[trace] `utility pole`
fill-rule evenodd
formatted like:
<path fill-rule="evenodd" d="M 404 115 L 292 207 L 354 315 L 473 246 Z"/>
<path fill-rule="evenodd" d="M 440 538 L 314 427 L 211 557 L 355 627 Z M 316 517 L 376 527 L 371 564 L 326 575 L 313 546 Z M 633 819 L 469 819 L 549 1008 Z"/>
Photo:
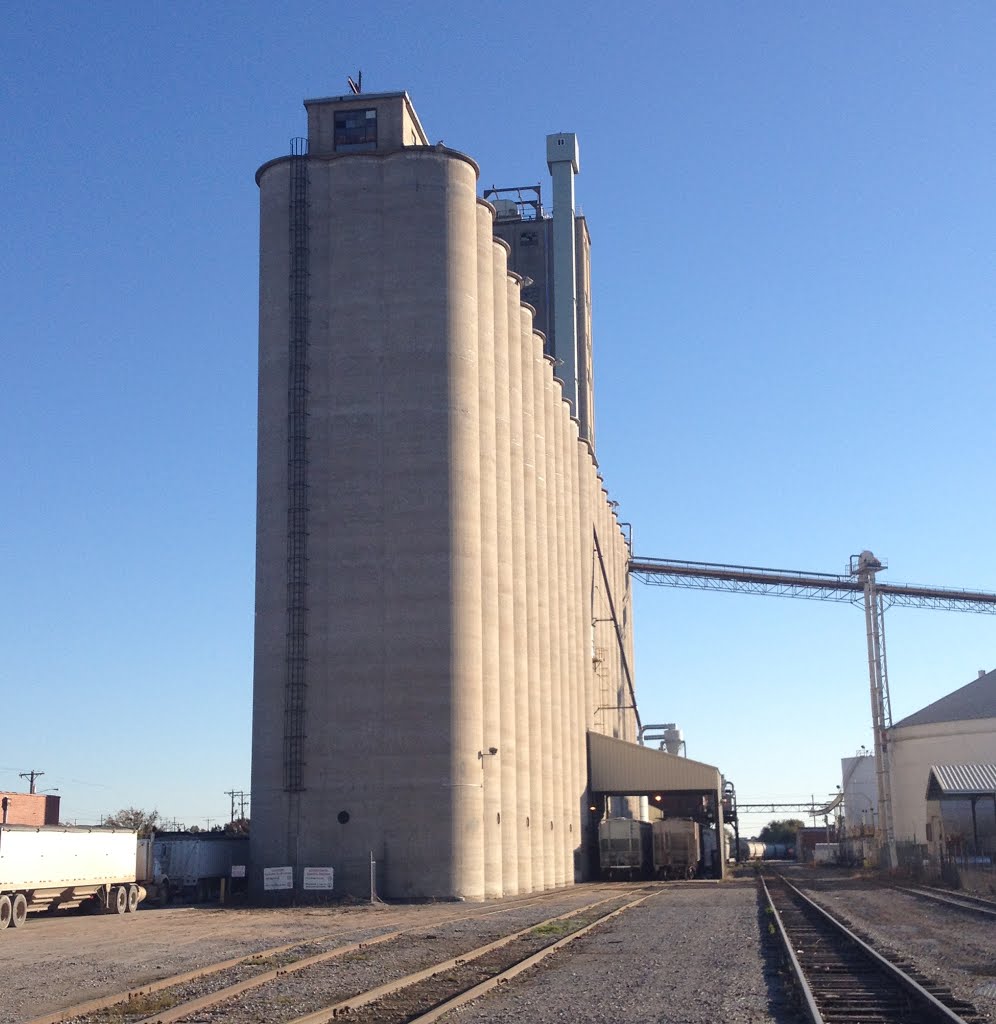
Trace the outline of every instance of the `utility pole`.
<path fill-rule="evenodd" d="M 225 791 L 225 795 L 229 795 L 231 802 L 231 812 L 230 821 L 233 822 L 236 820 L 235 808 L 236 800 L 239 800 L 239 819 L 245 819 L 245 809 L 247 800 L 250 794 L 244 791 L 231 790 L 233 791 Z"/>
<path fill-rule="evenodd" d="M 36 794 L 36 779 L 45 774 L 43 771 L 31 770 L 29 772 L 23 773 L 19 773 L 19 778 L 29 779 L 29 794 Z"/>

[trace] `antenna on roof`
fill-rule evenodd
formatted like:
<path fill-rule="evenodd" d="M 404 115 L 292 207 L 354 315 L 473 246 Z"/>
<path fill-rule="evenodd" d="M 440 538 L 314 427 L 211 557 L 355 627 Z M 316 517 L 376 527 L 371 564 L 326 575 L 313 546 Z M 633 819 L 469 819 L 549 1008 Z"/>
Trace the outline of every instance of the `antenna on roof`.
<path fill-rule="evenodd" d="M 347 83 L 352 93 L 356 95 L 360 94 L 362 90 L 362 71 L 359 69 L 356 81 L 351 76 L 347 76 Z"/>

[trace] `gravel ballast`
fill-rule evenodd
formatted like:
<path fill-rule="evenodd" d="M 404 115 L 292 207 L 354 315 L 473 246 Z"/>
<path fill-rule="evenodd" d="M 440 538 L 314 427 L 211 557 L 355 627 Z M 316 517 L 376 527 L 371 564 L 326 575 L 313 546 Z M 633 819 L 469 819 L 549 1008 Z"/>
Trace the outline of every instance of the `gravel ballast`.
<path fill-rule="evenodd" d="M 648 1024 L 664 1020 L 676 1024 L 743 1024 L 761 1022 L 788 1024 L 798 1019 L 785 1001 L 775 962 L 765 958 L 754 883 L 732 884 L 697 883 L 668 886 L 665 892 L 571 944 L 513 982 L 444 1017 L 447 1024 L 520 1024 L 533 1021 L 562 1021 L 577 1024 Z"/>
<path fill-rule="evenodd" d="M 0 934 L 0 975 L 4 980 L 0 1024 L 18 1024 L 94 997 L 119 993 L 174 974 L 288 943 L 300 943 L 296 950 L 273 959 L 269 966 L 399 929 L 408 931 L 404 941 L 369 947 L 317 971 L 305 985 L 281 981 L 267 993 L 244 993 L 225 1021 L 272 1023 L 318 1005 L 331 992 L 355 992 L 428 962 L 430 951 L 445 955 L 610 895 L 617 901 L 633 897 L 632 887 L 587 885 L 550 894 L 539 904 L 514 899 L 503 903 L 355 906 L 270 909 L 168 908 L 119 917 L 84 918 L 73 916 L 30 919 L 26 927 Z M 702 1024 L 795 1023 L 794 998 L 784 987 L 779 956 L 759 906 L 753 878 L 736 881 L 661 884 L 643 904 L 594 929 L 506 985 L 445 1017 L 449 1024 L 527 1024 L 532 1021 Z M 797 881 L 819 889 L 818 897 L 869 937 L 902 956 L 996 1021 L 996 928 L 991 921 L 928 904 L 867 879 L 796 869 Z M 217 989 L 218 980 L 199 979 L 185 984 L 188 996 Z M 228 980 L 251 975 L 264 965 L 232 968 Z M 285 1006 L 276 1012 L 273 996 Z"/>
<path fill-rule="evenodd" d="M 948 986 L 955 996 L 974 1005 L 984 1017 L 996 1022 L 996 920 L 929 902 L 893 888 L 884 888 L 878 880 L 832 873 L 819 874 L 802 870 L 795 873 L 791 880 L 830 912 L 845 919 L 854 929 L 897 956 L 905 957 L 923 974 Z"/>

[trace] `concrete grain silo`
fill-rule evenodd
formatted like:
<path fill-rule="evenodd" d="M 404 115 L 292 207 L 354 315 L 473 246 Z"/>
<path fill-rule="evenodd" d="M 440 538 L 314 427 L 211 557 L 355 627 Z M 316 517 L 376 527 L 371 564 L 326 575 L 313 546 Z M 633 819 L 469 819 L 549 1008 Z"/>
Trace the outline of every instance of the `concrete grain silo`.
<path fill-rule="evenodd" d="M 529 523 L 524 448 L 522 357 L 519 330 L 518 285 L 507 269 L 507 246 L 503 243 L 496 246 L 501 289 L 505 298 L 504 317 L 508 362 L 510 503 L 512 535 L 512 579 L 513 619 L 512 654 L 514 663 L 515 693 L 514 717 L 517 755 L 515 766 L 517 811 L 516 816 L 517 833 L 516 840 L 518 885 L 521 892 L 533 892 L 533 835 L 531 817 L 535 789 L 539 787 L 537 749 L 531 741 L 531 667 L 529 637 L 531 608 L 529 579 L 533 578 L 527 570 L 530 528 Z M 496 283 L 496 311 L 498 307 L 498 292 Z"/>
<path fill-rule="evenodd" d="M 559 886 L 584 877 L 594 824 L 587 811 L 586 729 L 632 739 L 636 732 L 628 665 L 632 663 L 625 541 L 601 486 L 593 456 L 587 227 L 573 209 L 578 144 L 571 135 L 550 136 L 547 153 L 555 180 L 553 221 L 547 226 L 537 202 L 535 228 L 550 235 L 549 320 L 557 348 L 547 354 L 522 289 L 535 287 L 510 262 L 513 246 L 495 236 L 495 208 L 477 196 L 477 167 L 469 157 L 428 141 L 406 93 L 379 93 L 307 101 L 308 139 L 260 168 L 260 290 L 257 569 L 252 782 L 251 890 L 260 899 L 286 888 L 305 898 L 321 876 L 307 869 L 333 867 L 335 892 L 390 897 L 483 899 Z M 628 619 L 613 622 L 615 593 Z"/>
<path fill-rule="evenodd" d="M 495 605 L 498 660 L 500 747 L 498 765 L 501 783 L 501 799 L 499 827 L 503 895 L 512 895 L 521 891 L 522 883 L 519 872 L 519 830 L 518 763 L 527 746 L 527 737 L 519 735 L 516 704 L 516 652 L 514 580 L 516 576 L 512 493 L 510 396 L 508 330 L 507 249 L 492 236 L 490 215 L 487 222 L 488 253 L 484 260 L 490 276 L 491 306 L 493 317 L 493 377 L 490 382 L 494 405 L 496 563 L 497 571 Z M 482 491 L 482 506 L 487 501 Z"/>

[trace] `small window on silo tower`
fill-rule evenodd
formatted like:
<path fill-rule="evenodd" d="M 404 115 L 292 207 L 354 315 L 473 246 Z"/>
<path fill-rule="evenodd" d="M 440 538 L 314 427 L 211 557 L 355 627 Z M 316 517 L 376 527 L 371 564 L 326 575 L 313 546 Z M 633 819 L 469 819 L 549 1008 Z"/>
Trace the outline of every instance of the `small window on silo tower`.
<path fill-rule="evenodd" d="M 334 143 L 336 152 L 358 152 L 375 150 L 377 143 L 377 109 L 360 109 L 358 110 L 347 110 L 336 112 L 334 126 Z"/>

